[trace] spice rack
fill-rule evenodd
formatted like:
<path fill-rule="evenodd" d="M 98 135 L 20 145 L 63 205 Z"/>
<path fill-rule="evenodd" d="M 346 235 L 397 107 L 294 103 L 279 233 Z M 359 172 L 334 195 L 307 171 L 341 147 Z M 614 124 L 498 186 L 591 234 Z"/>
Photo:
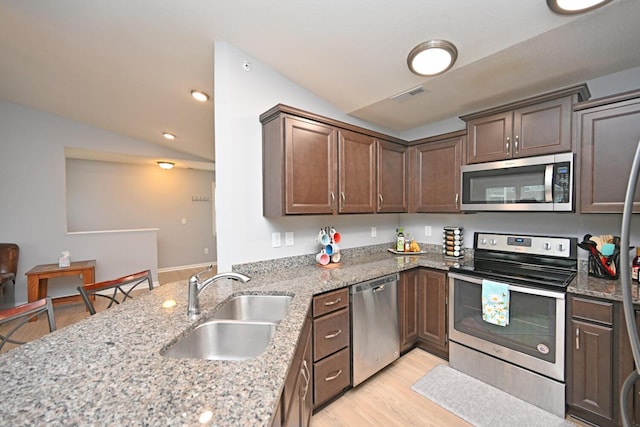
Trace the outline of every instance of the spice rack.
<path fill-rule="evenodd" d="M 463 227 L 454 226 L 445 226 L 443 229 L 443 254 L 445 259 L 459 259 L 464 258 Z"/>

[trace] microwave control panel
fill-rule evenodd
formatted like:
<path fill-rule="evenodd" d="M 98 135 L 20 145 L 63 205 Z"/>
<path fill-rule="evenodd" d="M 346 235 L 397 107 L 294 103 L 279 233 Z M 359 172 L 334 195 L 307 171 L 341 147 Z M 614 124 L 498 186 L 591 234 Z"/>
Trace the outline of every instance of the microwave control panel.
<path fill-rule="evenodd" d="M 559 163 L 554 165 L 554 171 L 553 184 L 554 188 L 553 195 L 553 199 L 554 203 L 569 203 L 571 195 L 571 181 L 570 177 L 571 169 L 571 164 L 567 162 L 565 163 Z"/>

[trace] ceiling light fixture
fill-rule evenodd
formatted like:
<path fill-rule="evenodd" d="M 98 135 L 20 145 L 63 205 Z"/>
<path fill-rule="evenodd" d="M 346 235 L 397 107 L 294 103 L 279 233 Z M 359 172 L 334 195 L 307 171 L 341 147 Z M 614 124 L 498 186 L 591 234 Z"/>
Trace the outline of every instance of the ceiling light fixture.
<path fill-rule="evenodd" d="M 209 100 L 209 95 L 203 91 L 197 90 L 192 90 L 191 92 L 191 96 L 198 101 L 203 102 L 205 102 Z"/>
<path fill-rule="evenodd" d="M 547 0 L 547 5 L 553 12 L 566 15 L 584 13 L 600 7 L 611 1 L 612 0 Z"/>
<path fill-rule="evenodd" d="M 157 163 L 161 169 L 169 170 L 173 168 L 175 164 L 173 162 L 163 161 L 158 161 Z"/>
<path fill-rule="evenodd" d="M 407 58 L 407 63 L 410 70 L 414 73 L 421 76 L 434 76 L 443 73 L 451 68 L 457 59 L 457 49 L 451 42 L 443 40 L 429 40 L 418 45 L 412 49 Z"/>
<path fill-rule="evenodd" d="M 165 139 L 170 140 L 175 140 L 177 138 L 176 135 L 169 132 L 163 132 L 162 134 Z"/>

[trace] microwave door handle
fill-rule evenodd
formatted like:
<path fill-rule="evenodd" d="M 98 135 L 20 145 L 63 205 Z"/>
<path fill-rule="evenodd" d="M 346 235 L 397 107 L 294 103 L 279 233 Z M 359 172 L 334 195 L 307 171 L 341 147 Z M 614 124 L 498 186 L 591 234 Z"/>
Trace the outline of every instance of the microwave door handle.
<path fill-rule="evenodd" d="M 545 198 L 545 203 L 549 203 L 553 202 L 553 180 L 554 164 L 548 164 L 545 168 L 544 178 Z"/>

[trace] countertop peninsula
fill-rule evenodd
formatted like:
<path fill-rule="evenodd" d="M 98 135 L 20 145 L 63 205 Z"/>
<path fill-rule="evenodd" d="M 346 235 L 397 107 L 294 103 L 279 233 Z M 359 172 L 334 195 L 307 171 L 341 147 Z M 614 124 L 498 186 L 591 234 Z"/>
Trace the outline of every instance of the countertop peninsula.
<path fill-rule="evenodd" d="M 157 426 L 211 425 L 220 426 L 269 426 L 275 410 L 300 333 L 314 295 L 389 274 L 419 267 L 447 270 L 458 261 L 445 260 L 441 254 L 396 255 L 381 251 L 344 257 L 340 268 L 326 269 L 311 265 L 283 268 L 275 271 L 255 272 L 245 285 L 226 279 L 208 287 L 200 297 L 202 313 L 196 321 L 187 318 L 187 282 L 182 281 L 165 284 L 142 296 L 47 335 L 42 338 L 0 355 L 0 372 L 4 385 L 1 392 L 0 418 L 2 425 L 134 425 Z M 262 355 L 248 361 L 211 361 L 167 358 L 160 352 L 208 317 L 228 298 L 239 294 L 285 294 L 293 296 L 289 312 L 278 326 L 273 340 Z M 587 286 L 600 284 L 582 272 L 568 291 L 578 293 L 589 291 Z M 615 299 L 618 292 L 612 282 L 595 291 L 601 298 L 608 289 Z M 163 303 L 175 300 L 175 307 L 164 308 Z"/>

